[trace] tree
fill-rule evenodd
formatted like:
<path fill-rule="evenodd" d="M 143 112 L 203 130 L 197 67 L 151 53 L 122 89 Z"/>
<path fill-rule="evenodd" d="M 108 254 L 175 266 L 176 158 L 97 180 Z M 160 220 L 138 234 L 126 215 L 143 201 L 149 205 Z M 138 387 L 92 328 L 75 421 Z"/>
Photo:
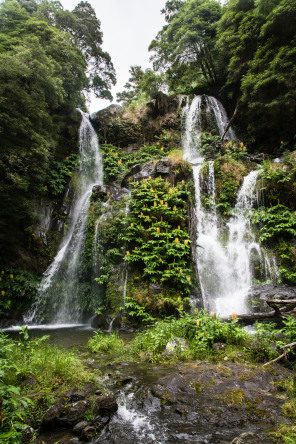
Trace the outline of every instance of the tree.
<path fill-rule="evenodd" d="M 63 9 L 62 4 L 58 1 L 44 1 L 39 4 L 37 10 L 34 14 L 37 17 L 47 21 L 50 25 L 70 34 L 73 44 L 81 50 L 84 56 L 87 67 L 87 74 L 88 82 L 85 89 L 89 92 L 92 91 L 96 97 L 112 100 L 112 96 L 110 92 L 111 87 L 116 83 L 115 71 L 111 59 L 110 55 L 101 48 L 103 40 L 102 41 L 101 23 L 97 18 L 94 10 L 88 2 L 80 2 L 72 12 Z"/>
<path fill-rule="evenodd" d="M 182 85 L 182 79 L 186 78 L 186 81 L 197 82 L 202 79 L 211 84 L 217 83 L 217 74 L 215 46 L 217 23 L 221 16 L 221 6 L 219 2 L 214 0 L 189 0 L 185 2 L 168 2 L 166 6 L 168 24 L 164 26 L 150 45 L 149 50 L 154 52 L 152 58 L 155 70 L 165 70 L 168 75 L 169 84 L 173 90 L 177 90 L 180 83 L 184 89 L 184 82 Z"/>
<path fill-rule="evenodd" d="M 227 91 L 228 97 L 240 102 L 240 111 L 237 121 L 243 125 L 243 138 L 251 144 L 259 146 L 265 150 L 271 150 L 279 147 L 280 141 L 285 140 L 292 148 L 296 125 L 295 114 L 296 98 L 295 94 L 296 76 L 295 66 L 296 62 L 295 40 L 296 36 L 295 22 L 296 18 L 296 6 L 294 0 L 260 0 L 256 2 L 252 0 L 230 0 L 218 25 L 218 35 L 217 48 L 220 56 L 219 65 L 226 72 L 224 92 Z"/>
<path fill-rule="evenodd" d="M 142 96 L 145 100 L 149 100 L 149 98 L 155 98 L 157 93 L 160 91 L 166 90 L 166 81 L 165 74 L 163 73 L 158 74 L 149 68 L 144 71 L 142 70 L 141 66 L 135 65 L 130 67 L 129 71 L 131 75 L 128 81 L 124 86 L 125 90 L 121 92 L 117 93 L 117 99 L 119 102 L 123 101 L 128 104 L 129 104 L 133 101 L 138 99 Z"/>
<path fill-rule="evenodd" d="M 25 236 L 24 229 L 31 224 L 35 199 L 45 192 L 52 162 L 56 157 L 60 156 L 64 148 L 59 143 L 65 119 L 63 112 L 71 113 L 74 107 L 83 103 L 80 92 L 86 84 L 84 57 L 79 49 L 73 45 L 70 36 L 31 16 L 16 1 L 5 1 L 0 8 L 0 126 L 1 142 L 0 165 L 0 193 L 1 197 L 0 226 L 6 228 L 1 231 L 2 252 L 6 251 L 5 262 L 13 249 L 11 245 L 20 246 Z"/>

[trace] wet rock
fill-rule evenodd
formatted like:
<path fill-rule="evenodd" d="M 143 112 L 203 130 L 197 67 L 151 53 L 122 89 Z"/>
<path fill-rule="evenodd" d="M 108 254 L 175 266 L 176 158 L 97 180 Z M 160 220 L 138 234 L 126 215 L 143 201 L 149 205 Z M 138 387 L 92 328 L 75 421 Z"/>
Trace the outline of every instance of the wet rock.
<path fill-rule="evenodd" d="M 82 421 L 84 417 L 85 413 L 90 407 L 90 403 L 84 400 L 79 401 L 71 404 L 67 406 L 66 407 L 65 421 L 70 425 L 78 424 L 77 423 Z"/>
<path fill-rule="evenodd" d="M 125 378 L 118 379 L 117 382 L 118 385 L 122 386 L 132 383 L 134 380 L 134 378 L 130 377 L 123 377 Z"/>
<path fill-rule="evenodd" d="M 226 348 L 226 344 L 222 343 L 214 343 L 213 345 L 213 349 L 219 351 L 224 350 Z"/>
<path fill-rule="evenodd" d="M 173 355 L 177 352 L 182 352 L 189 348 L 189 346 L 187 342 L 184 338 L 180 338 L 176 337 L 166 345 L 166 348 L 163 354 L 164 356 L 168 356 Z"/>
<path fill-rule="evenodd" d="M 91 325 L 92 327 L 97 329 L 108 330 L 111 320 L 109 316 L 106 316 L 106 314 L 95 314 L 91 320 Z"/>
<path fill-rule="evenodd" d="M 281 285 L 277 286 L 270 284 L 264 285 L 257 285 L 250 287 L 248 297 L 259 297 L 262 302 L 268 299 L 292 299 L 296 297 L 296 286 L 291 286 Z"/>
<path fill-rule="evenodd" d="M 103 416 L 109 416 L 114 413 L 118 410 L 118 405 L 116 399 L 114 395 L 110 393 L 108 395 L 107 393 L 97 397 L 95 400 L 95 412 Z"/>
<path fill-rule="evenodd" d="M 85 441 L 89 442 L 97 433 L 96 428 L 93 426 L 87 426 L 82 430 L 81 437 L 82 440 Z"/>
<path fill-rule="evenodd" d="M 53 404 L 44 414 L 42 420 L 42 427 L 46 429 L 50 428 L 54 426 L 58 423 L 59 418 L 62 413 L 63 409 L 62 406 L 54 405 Z"/>
<path fill-rule="evenodd" d="M 82 391 L 78 391 L 80 392 L 75 392 L 72 394 L 71 394 L 70 398 L 70 402 L 73 403 L 74 403 L 81 400 L 85 400 L 86 396 L 86 393 Z"/>
<path fill-rule="evenodd" d="M 110 417 L 106 417 L 98 416 L 92 420 L 92 425 L 95 427 L 96 431 L 100 431 L 109 423 L 110 419 Z"/>
<path fill-rule="evenodd" d="M 168 158 L 164 158 L 160 160 L 156 163 L 156 172 L 163 175 L 167 175 L 170 173 L 171 169 L 170 164 Z"/>
<path fill-rule="evenodd" d="M 270 309 L 265 301 L 269 299 L 278 299 L 283 300 L 296 298 L 296 286 L 277 285 L 269 284 L 263 285 L 257 285 L 251 286 L 249 290 L 247 299 L 250 306 L 253 307 L 253 311 L 260 312 L 269 311 Z"/>
<path fill-rule="evenodd" d="M 96 185 L 92 188 L 92 192 L 98 199 L 103 200 L 110 194 L 110 187 L 109 187 L 105 185 Z"/>
<path fill-rule="evenodd" d="M 83 422 L 80 422 L 74 426 L 73 431 L 76 435 L 81 436 L 81 434 L 83 430 L 84 429 L 91 424 L 88 423 L 90 422 L 85 421 L 81 421 Z"/>
<path fill-rule="evenodd" d="M 26 444 L 28 444 L 33 441 L 32 440 L 34 436 L 34 431 L 32 427 L 28 427 L 24 430 L 22 430 L 21 435 L 21 443 Z"/>

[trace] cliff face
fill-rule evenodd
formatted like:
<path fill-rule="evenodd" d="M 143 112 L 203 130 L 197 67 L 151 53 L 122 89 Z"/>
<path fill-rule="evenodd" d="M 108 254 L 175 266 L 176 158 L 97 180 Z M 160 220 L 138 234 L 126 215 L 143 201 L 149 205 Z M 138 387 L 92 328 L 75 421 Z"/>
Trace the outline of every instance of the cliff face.
<path fill-rule="evenodd" d="M 92 122 L 98 133 L 99 137 L 100 143 L 106 143 L 115 145 L 129 150 L 144 144 L 151 144 L 158 141 L 162 144 L 173 143 L 176 145 L 180 145 L 180 136 L 181 122 L 180 111 L 184 100 L 184 96 L 168 96 L 159 91 L 156 98 L 148 103 L 126 108 L 122 108 L 118 105 L 111 105 L 107 108 L 95 113 L 91 116 Z"/>

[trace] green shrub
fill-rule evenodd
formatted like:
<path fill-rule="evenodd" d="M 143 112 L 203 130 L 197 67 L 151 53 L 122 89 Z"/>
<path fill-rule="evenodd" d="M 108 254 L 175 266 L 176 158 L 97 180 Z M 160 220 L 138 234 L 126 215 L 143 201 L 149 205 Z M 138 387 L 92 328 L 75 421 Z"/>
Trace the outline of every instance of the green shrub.
<path fill-rule="evenodd" d="M 118 338 L 118 334 L 117 333 L 107 334 L 102 333 L 99 331 L 94 334 L 93 338 L 89 339 L 87 346 L 92 352 L 113 352 L 117 350 L 122 351 L 123 346 L 123 342 L 122 340 Z"/>

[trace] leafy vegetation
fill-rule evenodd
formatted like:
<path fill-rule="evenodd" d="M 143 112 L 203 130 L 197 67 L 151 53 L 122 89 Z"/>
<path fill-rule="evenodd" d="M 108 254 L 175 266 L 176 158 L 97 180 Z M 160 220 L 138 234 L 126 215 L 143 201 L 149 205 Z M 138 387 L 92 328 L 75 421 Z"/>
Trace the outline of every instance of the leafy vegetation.
<path fill-rule="evenodd" d="M 262 205 L 253 213 L 252 222 L 258 224 L 260 228 L 260 241 L 273 249 L 277 257 L 281 279 L 285 282 L 291 284 L 296 284 L 295 266 L 296 262 L 296 243 L 295 239 L 296 233 L 296 224 L 295 211 L 296 207 L 295 196 L 295 175 L 296 169 L 295 152 L 285 152 L 283 162 L 275 163 L 268 161 L 264 161 L 261 176 L 261 189 L 263 197 L 262 202 L 266 205 Z"/>
<path fill-rule="evenodd" d="M 100 23 L 88 2 L 81 2 L 72 13 L 63 10 L 62 6 L 56 2 L 14 1 L 8 0 L 0 4 L 0 125 L 1 143 L 0 166 L 0 194 L 1 198 L 0 223 L 6 229 L 1 231 L 1 262 L 9 266 L 15 263 L 21 252 L 30 248 L 30 240 L 26 228 L 33 225 L 36 202 L 47 194 L 52 198 L 62 195 L 67 180 L 75 167 L 75 155 L 77 151 L 77 133 L 80 117 L 75 108 L 84 105 L 85 100 L 81 91 L 93 89 L 99 97 L 111 97 L 109 90 L 115 79 L 110 56 L 101 50 L 102 38 Z"/>
<path fill-rule="evenodd" d="M 165 72 L 170 93 L 218 95 L 227 106 L 230 112 L 236 109 L 235 123 L 251 151 L 280 152 L 281 140 L 292 150 L 295 144 L 295 62 L 296 58 L 295 43 L 296 36 L 294 24 L 296 13 L 294 0 L 230 0 L 222 8 L 220 3 L 214 0 L 202 0 L 172 1 L 168 0 L 162 12 L 167 22 L 150 45 L 155 72 Z"/>
<path fill-rule="evenodd" d="M 30 272 L 4 268 L 6 269 L 1 270 L 0 279 L 0 290 L 1 294 L 0 305 L 0 314 L 6 313 L 10 313 L 12 317 L 16 318 L 30 307 L 30 306 L 34 301 L 37 295 L 37 288 L 39 281 L 37 277 L 29 273 Z"/>
<path fill-rule="evenodd" d="M 82 362 L 74 353 L 49 344 L 47 335 L 39 339 L 29 340 L 27 329 L 22 330 L 20 339 L 12 340 L 0 332 L 0 415 L 1 419 L 0 432 L 0 439 L 2 444 L 20 444 L 22 431 L 28 427 L 28 422 L 38 424 L 43 411 L 50 406 L 56 396 L 74 384 L 78 386 L 94 379 L 86 370 Z M 25 382 L 28 377 L 32 379 L 34 392 L 33 397 L 30 391 L 30 386 L 26 386 Z"/>
<path fill-rule="evenodd" d="M 145 179 L 141 182 L 133 182 L 130 210 L 126 220 L 127 224 L 126 233 L 123 237 L 127 244 L 125 260 L 130 264 L 136 265 L 143 269 L 143 278 L 147 277 L 152 283 L 160 282 L 177 290 L 184 295 L 189 293 L 191 284 L 190 247 L 190 239 L 187 230 L 187 201 L 189 193 L 186 183 L 178 183 L 174 186 L 160 177 L 155 179 Z"/>
<path fill-rule="evenodd" d="M 136 65 L 130 67 L 129 71 L 131 75 L 128 81 L 124 86 L 125 89 L 121 92 L 117 93 L 117 102 L 122 102 L 123 101 L 125 105 L 131 105 L 135 101 L 141 99 L 146 101 L 150 99 L 155 98 L 158 92 L 166 88 L 165 73 L 156 74 L 153 70 L 149 68 L 143 71 L 141 67 Z"/>
<path fill-rule="evenodd" d="M 156 143 L 155 145 L 144 145 L 135 151 L 128 153 L 121 147 L 116 147 L 110 144 L 102 144 L 101 147 L 103 155 L 104 169 L 104 178 L 106 183 L 110 183 L 112 181 L 122 179 L 124 174 L 125 174 L 136 164 L 142 165 L 152 160 L 156 160 L 160 159 L 170 152 L 169 148 L 160 145 L 160 143 Z"/>

